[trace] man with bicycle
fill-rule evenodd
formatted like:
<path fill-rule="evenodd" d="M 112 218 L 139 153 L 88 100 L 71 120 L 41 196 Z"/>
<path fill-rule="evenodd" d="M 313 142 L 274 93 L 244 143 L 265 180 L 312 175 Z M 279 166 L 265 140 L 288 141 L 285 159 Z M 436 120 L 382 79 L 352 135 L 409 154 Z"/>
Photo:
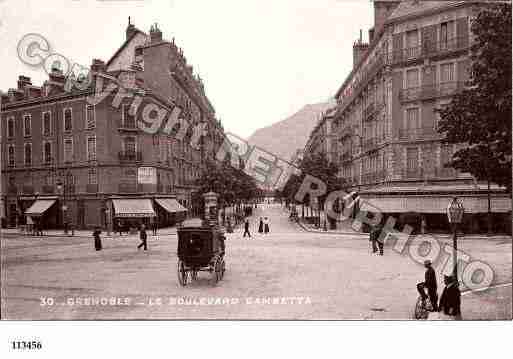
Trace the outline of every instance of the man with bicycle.
<path fill-rule="evenodd" d="M 425 281 L 417 284 L 417 289 L 422 298 L 424 303 L 426 299 L 429 296 L 430 301 L 432 305 L 432 311 L 437 311 L 437 301 L 438 303 L 437 287 L 436 274 L 433 268 L 430 260 L 423 261 L 426 268 L 425 277 Z M 426 287 L 428 294 L 427 296 L 425 292 Z"/>

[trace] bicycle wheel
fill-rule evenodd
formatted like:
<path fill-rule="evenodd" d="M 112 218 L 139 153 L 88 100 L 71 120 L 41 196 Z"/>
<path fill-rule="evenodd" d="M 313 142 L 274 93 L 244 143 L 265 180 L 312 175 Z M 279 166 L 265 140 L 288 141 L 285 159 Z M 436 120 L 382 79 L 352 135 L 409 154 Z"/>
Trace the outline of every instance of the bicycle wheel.
<path fill-rule="evenodd" d="M 421 299 L 423 298 L 419 296 L 416 303 L 415 308 L 414 315 L 415 319 L 422 320 L 424 320 L 428 318 L 428 311 L 426 307 L 426 303 Z"/>

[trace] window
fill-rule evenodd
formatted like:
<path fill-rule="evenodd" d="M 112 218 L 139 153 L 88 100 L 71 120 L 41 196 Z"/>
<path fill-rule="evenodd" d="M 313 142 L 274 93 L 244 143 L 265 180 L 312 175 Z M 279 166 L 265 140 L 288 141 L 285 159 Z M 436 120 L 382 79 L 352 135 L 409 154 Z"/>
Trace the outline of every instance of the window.
<path fill-rule="evenodd" d="M 441 148 L 440 155 L 440 164 L 442 167 L 446 164 L 452 161 L 453 149 L 453 148 L 452 144 L 442 144 L 440 150 Z"/>
<path fill-rule="evenodd" d="M 65 132 L 69 132 L 72 131 L 73 126 L 72 123 L 72 109 L 70 108 L 66 108 L 65 110 L 64 108 L 63 120 L 64 122 L 63 127 Z"/>
<path fill-rule="evenodd" d="M 94 185 L 98 184 L 97 168 L 90 168 L 88 174 L 88 184 L 92 184 Z"/>
<path fill-rule="evenodd" d="M 411 171 L 412 170 L 417 170 L 418 168 L 418 148 L 407 148 L 406 158 L 407 160 L 407 169 Z"/>
<path fill-rule="evenodd" d="M 135 137 L 129 136 L 130 137 L 125 137 L 124 142 L 124 148 L 125 152 L 130 153 L 135 153 L 136 151 L 136 141 Z"/>
<path fill-rule="evenodd" d="M 418 56 L 420 51 L 418 31 L 416 30 L 412 30 L 414 31 L 408 31 L 406 34 L 406 56 L 409 58 L 417 57 Z"/>
<path fill-rule="evenodd" d="M 440 43 L 441 49 L 447 49 L 448 41 L 448 23 L 446 22 L 441 24 L 440 37 Z"/>
<path fill-rule="evenodd" d="M 15 149 L 14 145 L 9 145 L 8 150 L 8 166 L 10 167 L 14 167 L 15 165 Z"/>
<path fill-rule="evenodd" d="M 32 147 L 31 143 L 27 143 L 24 147 L 24 160 L 25 166 L 31 166 L 32 164 Z"/>
<path fill-rule="evenodd" d="M 447 63 L 445 64 L 441 64 L 440 67 L 440 81 L 441 83 L 454 82 L 455 78 L 454 77 L 454 63 Z"/>
<path fill-rule="evenodd" d="M 42 128 L 43 132 L 43 135 L 50 135 L 51 133 L 51 114 L 48 110 L 48 112 L 43 112 L 42 118 L 43 120 Z"/>
<path fill-rule="evenodd" d="M 420 128 L 420 123 L 419 108 L 410 108 L 406 110 L 406 128 L 409 129 L 415 129 Z"/>
<path fill-rule="evenodd" d="M 452 45 L 453 46 L 455 45 L 454 40 L 454 35 L 455 23 L 456 22 L 452 21 L 451 22 L 447 22 L 441 23 L 440 32 L 440 48 L 441 50 L 445 50 L 450 49 Z"/>
<path fill-rule="evenodd" d="M 72 162 L 73 156 L 73 139 L 72 139 L 69 138 L 64 140 L 64 162 Z"/>
<path fill-rule="evenodd" d="M 14 117 L 9 117 L 7 120 L 7 137 L 9 138 L 13 138 L 14 136 L 15 130 L 15 126 Z"/>
<path fill-rule="evenodd" d="M 419 70 L 417 69 L 411 69 L 406 71 L 406 88 L 415 88 L 419 86 Z"/>
<path fill-rule="evenodd" d="M 95 108 L 93 105 L 86 105 L 86 129 L 93 129 L 96 127 Z"/>
<path fill-rule="evenodd" d="M 87 157 L 88 161 L 95 161 L 96 159 L 96 137 L 94 136 L 89 136 L 91 137 L 87 137 Z"/>
<path fill-rule="evenodd" d="M 123 104 L 122 107 L 122 113 L 123 127 L 126 128 L 136 128 L 135 117 L 129 113 L 130 107 L 131 106 L 127 104 Z"/>
<path fill-rule="evenodd" d="M 45 164 L 49 164 L 52 163 L 52 153 L 51 142 L 44 142 L 43 151 L 43 160 Z"/>
<path fill-rule="evenodd" d="M 30 137 L 31 135 L 31 116 L 29 115 L 24 115 L 23 118 L 23 132 L 25 137 Z"/>

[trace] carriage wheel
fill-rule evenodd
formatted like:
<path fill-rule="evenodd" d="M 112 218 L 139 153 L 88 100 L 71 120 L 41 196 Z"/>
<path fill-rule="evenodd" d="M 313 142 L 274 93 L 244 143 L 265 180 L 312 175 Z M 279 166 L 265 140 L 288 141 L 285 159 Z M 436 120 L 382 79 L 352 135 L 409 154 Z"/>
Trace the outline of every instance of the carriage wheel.
<path fill-rule="evenodd" d="M 178 263 L 177 269 L 178 279 L 181 286 L 185 286 L 187 283 L 187 274 L 188 274 L 184 264 L 182 260 L 179 260 Z"/>

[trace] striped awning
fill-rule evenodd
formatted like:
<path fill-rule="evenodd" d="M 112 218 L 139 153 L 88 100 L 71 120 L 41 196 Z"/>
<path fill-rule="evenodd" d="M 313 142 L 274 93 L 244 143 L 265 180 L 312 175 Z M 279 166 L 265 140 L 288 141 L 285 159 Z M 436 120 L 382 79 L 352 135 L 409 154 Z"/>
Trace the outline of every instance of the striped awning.
<path fill-rule="evenodd" d="M 113 199 L 114 209 L 115 213 L 115 217 L 135 218 L 154 217 L 156 216 L 150 199 Z"/>
<path fill-rule="evenodd" d="M 39 216 L 43 215 L 45 211 L 49 209 L 56 201 L 55 199 L 44 199 L 42 200 L 36 200 L 25 212 L 26 215 L 31 216 Z"/>
<path fill-rule="evenodd" d="M 361 210 L 373 212 L 394 213 L 416 212 L 421 213 L 436 213 L 445 214 L 448 205 L 453 198 L 449 196 L 384 196 L 386 197 L 361 198 L 360 203 Z M 488 209 L 487 196 L 460 196 L 458 197 L 462 202 L 466 213 L 487 213 Z M 511 198 L 505 197 L 492 197 L 491 202 L 491 211 L 494 213 L 506 213 L 512 211 L 512 202 Z"/>
<path fill-rule="evenodd" d="M 176 199 L 172 198 L 156 198 L 155 201 L 167 211 L 170 213 L 182 212 L 186 212 L 188 210 L 180 204 Z"/>

